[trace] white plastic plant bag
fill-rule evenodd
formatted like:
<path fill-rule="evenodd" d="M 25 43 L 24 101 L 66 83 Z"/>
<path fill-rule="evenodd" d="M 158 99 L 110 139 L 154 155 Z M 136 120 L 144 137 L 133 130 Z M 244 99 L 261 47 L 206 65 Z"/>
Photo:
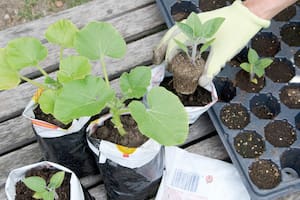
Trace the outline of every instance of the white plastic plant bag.
<path fill-rule="evenodd" d="M 160 187 L 155 200 L 250 200 L 249 195 L 237 171 L 233 165 L 219 160 L 213 159 L 188 152 L 176 147 L 166 147 L 166 166 Z"/>
<path fill-rule="evenodd" d="M 10 172 L 6 182 L 5 189 L 6 195 L 8 200 L 15 200 L 16 190 L 15 186 L 18 181 L 22 180 L 25 176 L 26 171 L 27 171 L 33 168 L 41 166 L 41 167 L 45 166 L 46 167 L 54 167 L 58 169 L 66 172 L 71 173 L 70 186 L 70 200 L 84 200 L 84 194 L 79 180 L 75 174 L 70 170 L 69 169 L 55 163 L 44 161 L 45 162 L 41 162 L 25 166 L 14 170 Z"/>

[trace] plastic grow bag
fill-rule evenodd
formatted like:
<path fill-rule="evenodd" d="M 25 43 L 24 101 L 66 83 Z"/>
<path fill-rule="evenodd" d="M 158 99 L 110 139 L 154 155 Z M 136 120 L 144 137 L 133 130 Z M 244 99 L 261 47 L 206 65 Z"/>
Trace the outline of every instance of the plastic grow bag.
<path fill-rule="evenodd" d="M 108 199 L 117 200 L 140 200 L 147 199 L 154 196 L 156 193 L 160 183 L 164 167 L 164 148 L 154 140 L 150 139 L 140 147 L 136 148 L 129 148 L 106 141 L 97 139 L 90 137 L 93 131 L 97 130 L 97 127 L 102 125 L 104 121 L 109 119 L 112 115 L 108 114 L 93 122 L 89 125 L 87 139 L 89 146 L 94 153 L 107 192 Z"/>
<path fill-rule="evenodd" d="M 83 177 L 85 176 L 99 173 L 96 165 L 93 159 L 92 153 L 88 147 L 86 140 L 85 132 L 86 124 L 90 118 L 88 117 L 84 117 L 77 120 L 73 120 L 71 127 L 67 129 L 62 129 L 54 125 L 41 120 L 36 120 L 34 115 L 33 110 L 37 105 L 34 100 L 31 100 L 23 112 L 23 116 L 24 116 L 32 121 L 33 129 L 43 154 L 43 159 L 60 164 L 72 170 L 79 177 Z"/>
<path fill-rule="evenodd" d="M 8 177 L 6 182 L 5 189 L 6 195 L 8 200 L 14 200 L 15 198 L 16 193 L 15 186 L 18 181 L 22 180 L 25 176 L 26 171 L 39 166 L 44 167 L 52 167 L 71 173 L 70 186 L 70 200 L 93 200 L 94 198 L 84 189 L 82 187 L 79 180 L 75 174 L 69 169 L 55 163 L 50 162 L 46 161 L 42 161 L 44 162 L 41 162 L 25 166 L 11 171 Z"/>

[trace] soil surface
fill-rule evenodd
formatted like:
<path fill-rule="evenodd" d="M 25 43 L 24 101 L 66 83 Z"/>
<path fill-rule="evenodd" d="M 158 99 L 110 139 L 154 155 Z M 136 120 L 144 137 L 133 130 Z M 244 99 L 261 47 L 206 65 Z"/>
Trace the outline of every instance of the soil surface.
<path fill-rule="evenodd" d="M 55 125 L 63 129 L 66 129 L 70 127 L 72 123 L 67 124 L 67 125 L 54 118 L 54 116 L 50 114 L 47 114 L 43 113 L 43 112 L 40 108 L 40 106 L 37 106 L 33 111 L 35 115 L 35 118 L 41 120 L 42 120 Z"/>
<path fill-rule="evenodd" d="M 280 50 L 281 49 L 279 40 L 278 39 L 273 33 L 269 32 L 261 32 L 257 34 L 251 41 L 252 48 L 256 50 L 259 56 L 264 57 L 274 57 Z"/>
<path fill-rule="evenodd" d="M 291 6 L 285 9 L 276 15 L 273 19 L 276 21 L 288 21 L 293 17 L 296 15 L 296 6 L 294 5 Z"/>
<path fill-rule="evenodd" d="M 247 72 L 243 70 L 241 70 L 235 75 L 236 86 L 245 91 L 249 93 L 258 93 L 263 87 L 264 89 L 265 83 L 265 79 L 263 76 L 261 77 L 260 78 L 255 75 L 254 78 L 256 78 L 257 82 L 258 83 L 254 83 L 250 81 L 250 74 Z"/>
<path fill-rule="evenodd" d="M 277 186 L 281 181 L 281 173 L 277 165 L 270 160 L 260 160 L 253 163 L 252 164 L 249 168 L 249 174 L 252 181 L 258 188 L 263 189 L 271 189 Z"/>
<path fill-rule="evenodd" d="M 280 94 L 279 94 L 281 102 L 285 104 L 288 107 L 294 109 L 300 109 L 300 84 L 291 84 L 293 85 L 285 86 L 285 87 L 281 89 Z"/>
<path fill-rule="evenodd" d="M 292 22 L 290 23 L 285 25 L 281 28 L 280 33 L 281 36 L 283 41 L 290 46 L 300 46 L 300 22 Z"/>
<path fill-rule="evenodd" d="M 255 114 L 258 118 L 263 119 L 272 119 L 277 116 L 280 112 L 280 104 L 279 104 L 277 99 L 271 95 L 269 94 L 259 94 L 261 95 L 254 96 L 250 101 L 250 108 L 251 112 Z"/>
<path fill-rule="evenodd" d="M 292 79 L 295 75 L 295 69 L 290 61 L 285 58 L 284 59 L 280 59 L 276 58 L 277 59 L 274 59 L 272 64 L 268 67 L 265 70 L 266 75 L 274 82 L 285 83 Z"/>
<path fill-rule="evenodd" d="M 300 68 L 300 49 L 295 53 L 294 57 L 294 61 L 298 68 Z"/>
<path fill-rule="evenodd" d="M 46 180 L 47 185 L 49 183 L 50 179 L 55 173 L 59 171 L 59 170 L 52 168 L 38 167 L 30 170 L 26 172 L 25 177 L 35 176 L 39 176 L 45 180 Z M 18 181 L 16 185 L 16 195 L 15 200 L 36 200 L 35 198 L 31 198 L 34 193 L 34 192 L 25 186 L 25 185 L 22 181 Z M 70 182 L 71 174 L 66 172 L 64 180 L 61 186 L 56 191 L 59 197 L 59 200 L 69 200 L 70 198 Z"/>
<path fill-rule="evenodd" d="M 199 7 L 203 12 L 205 11 L 209 11 L 217 9 L 223 7 L 227 5 L 229 5 L 234 1 L 232 0 L 199 0 Z"/>
<path fill-rule="evenodd" d="M 187 18 L 191 12 L 195 12 L 198 13 L 199 11 L 199 10 L 196 5 L 195 6 L 192 2 L 186 1 L 179 2 L 181 1 L 177 2 L 171 7 L 171 14 L 175 22 L 176 21 L 180 21 Z"/>
<path fill-rule="evenodd" d="M 188 95 L 192 94 L 195 92 L 198 85 L 198 81 L 200 77 L 204 70 L 205 61 L 199 55 L 196 59 L 194 65 L 185 53 L 178 53 L 172 60 L 169 67 L 168 68 L 169 71 L 173 73 L 173 87 L 175 88 L 176 92 L 181 94 Z"/>
<path fill-rule="evenodd" d="M 40 18 L 44 16 L 50 15 L 58 12 L 93 0 L 0 0 L 0 31 L 10 27 Z"/>
<path fill-rule="evenodd" d="M 123 126 L 127 133 L 125 136 L 121 136 L 116 128 L 114 128 L 114 124 L 110 121 L 112 120 L 107 120 L 105 121 L 103 126 L 99 127 L 91 136 L 98 139 L 110 141 L 110 142 L 128 147 L 133 147 L 135 148 L 140 146 L 145 143 L 148 139 L 146 136 L 142 135 L 140 131 L 138 129 L 137 124 L 130 115 L 125 115 L 125 116 L 121 116 L 121 121 L 123 125 Z"/>
<path fill-rule="evenodd" d="M 225 106 L 224 106 L 220 112 L 220 118 L 225 126 L 226 126 L 230 129 L 242 129 L 248 125 L 250 121 L 250 115 L 245 107 L 240 104 L 229 104 Z"/>
<path fill-rule="evenodd" d="M 274 121 L 265 126 L 264 131 L 266 140 L 276 147 L 288 147 L 294 143 L 297 139 L 297 137 L 295 129 L 286 121 L 283 121 L 277 120 L 275 121 Z"/>
<path fill-rule="evenodd" d="M 263 154 L 263 153 L 265 150 L 265 143 L 262 137 L 254 131 L 245 131 L 240 133 L 235 137 L 234 138 L 234 146 L 237 152 L 244 158 L 256 158 Z"/>
<path fill-rule="evenodd" d="M 168 90 L 172 92 L 177 95 L 185 107 L 186 106 L 204 106 L 208 104 L 212 101 L 211 92 L 210 92 L 203 88 L 199 86 L 198 86 L 196 90 L 193 94 L 189 95 L 185 95 L 177 93 L 173 87 L 173 78 L 171 77 L 166 77 L 161 83 L 160 85 L 164 87 Z"/>

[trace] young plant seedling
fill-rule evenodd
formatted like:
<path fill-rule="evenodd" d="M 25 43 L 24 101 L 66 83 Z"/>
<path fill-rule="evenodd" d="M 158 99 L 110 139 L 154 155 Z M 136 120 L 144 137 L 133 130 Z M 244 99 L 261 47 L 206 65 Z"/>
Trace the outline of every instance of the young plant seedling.
<path fill-rule="evenodd" d="M 179 48 L 184 52 L 185 52 L 194 65 L 195 65 L 195 61 L 197 56 L 197 46 L 202 43 L 204 42 L 204 43 L 201 47 L 198 53 L 200 55 L 209 48 L 209 46 L 213 43 L 214 39 L 213 36 L 217 31 L 224 21 L 225 19 L 220 17 L 214 18 L 209 20 L 202 24 L 202 23 L 197 15 L 193 11 L 186 20 L 185 22 L 176 22 L 177 27 L 181 30 L 181 31 L 188 39 L 189 40 L 185 42 L 191 45 L 192 47 L 192 51 L 190 55 L 188 48 L 185 44 L 178 40 L 174 39 Z"/>
<path fill-rule="evenodd" d="M 56 189 L 60 187 L 62 184 L 65 176 L 65 172 L 64 171 L 60 171 L 58 172 L 57 172 L 51 177 L 48 185 L 47 186 L 46 180 L 38 176 L 34 176 L 28 177 L 21 181 L 29 188 L 29 189 L 35 192 L 33 196 L 32 197 L 36 199 L 51 200 L 58 200 L 59 198 L 58 194 L 56 193 Z"/>
<path fill-rule="evenodd" d="M 250 81 L 256 84 L 258 83 L 257 79 L 253 76 L 257 75 L 259 78 L 263 76 L 265 72 L 265 68 L 267 68 L 273 61 L 272 59 L 268 58 L 264 58 L 260 59 L 257 53 L 254 49 L 250 48 L 248 52 L 248 63 L 246 62 L 240 64 L 240 67 L 244 70 L 250 74 Z"/>
<path fill-rule="evenodd" d="M 92 116 L 99 113 L 107 106 L 112 116 L 111 120 L 121 135 L 125 135 L 126 133 L 121 122 L 120 116 L 124 114 L 130 114 L 136 122 L 141 133 L 165 145 L 172 145 L 179 144 L 184 142 L 188 133 L 188 122 L 187 115 L 182 104 L 176 96 L 161 87 L 154 87 L 147 93 L 147 88 L 149 86 L 151 77 L 151 71 L 149 67 L 140 66 L 133 69 L 128 73 L 126 72 L 122 74 L 119 80 L 120 81 L 121 97 L 114 91 L 109 82 L 105 59 L 106 57 L 115 58 L 122 58 L 126 52 L 126 44 L 123 38 L 112 25 L 104 22 L 91 22 L 76 34 L 75 47 L 79 54 L 97 62 L 97 65 L 101 66 L 104 80 L 100 77 L 92 76 L 88 76 L 83 79 L 77 80 L 73 80 L 65 84 L 56 100 L 54 109 L 56 114 L 57 119 L 65 123 L 69 122 L 72 119 L 84 116 Z M 147 94 L 147 107 L 139 101 L 134 100 L 126 107 L 124 101 L 135 98 L 138 99 Z M 76 94 L 72 91 L 76 90 Z"/>

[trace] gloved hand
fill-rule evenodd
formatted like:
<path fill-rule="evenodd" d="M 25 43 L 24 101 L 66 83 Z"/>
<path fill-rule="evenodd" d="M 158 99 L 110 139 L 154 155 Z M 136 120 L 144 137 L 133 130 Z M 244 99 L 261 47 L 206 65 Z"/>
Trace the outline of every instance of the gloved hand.
<path fill-rule="evenodd" d="M 220 17 L 226 18 L 223 23 L 213 37 L 215 39 L 211 46 L 210 53 L 206 62 L 205 70 L 199 80 L 199 84 L 204 87 L 211 82 L 213 78 L 225 64 L 228 61 L 238 53 L 261 28 L 266 28 L 270 25 L 270 21 L 259 18 L 244 6 L 240 0 L 236 0 L 232 5 L 212 11 L 200 13 L 198 16 L 202 24 L 206 21 L 213 18 Z M 170 63 L 172 59 L 180 50 L 174 40 L 175 39 L 187 45 L 188 38 L 178 29 L 176 25 L 175 25 L 165 34 L 158 46 L 154 49 L 153 60 L 154 64 L 161 64 L 165 59 L 167 63 Z"/>

